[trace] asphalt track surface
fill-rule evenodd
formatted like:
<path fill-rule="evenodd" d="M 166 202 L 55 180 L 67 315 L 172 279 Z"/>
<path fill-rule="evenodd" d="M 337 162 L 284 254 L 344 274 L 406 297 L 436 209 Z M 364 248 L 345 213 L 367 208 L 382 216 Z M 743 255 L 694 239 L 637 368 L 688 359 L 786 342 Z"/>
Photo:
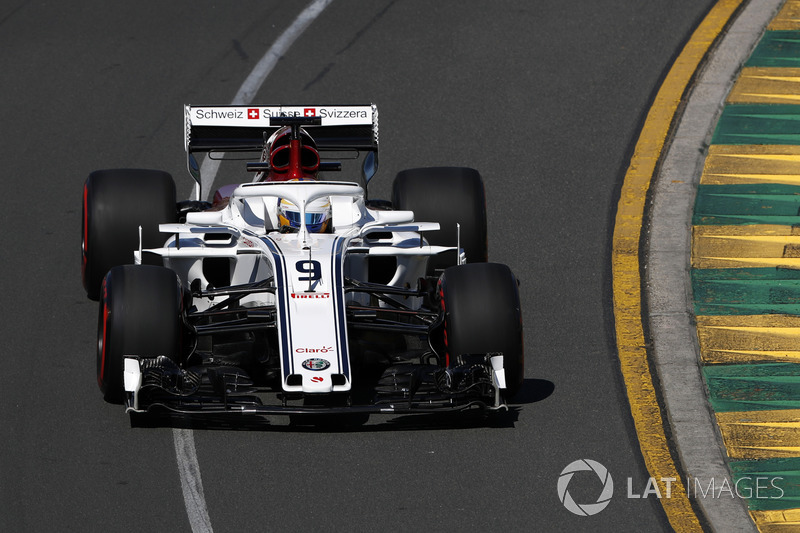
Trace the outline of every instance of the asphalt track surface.
<path fill-rule="evenodd" d="M 361 431 L 298 431 L 277 418 L 271 424 L 211 425 L 192 429 L 210 522 L 214 531 L 417 530 L 462 531 L 657 531 L 670 529 L 656 498 L 626 498 L 628 480 L 640 495 L 647 481 L 621 380 L 613 337 L 609 258 L 613 216 L 621 181 L 649 103 L 664 73 L 712 2 L 554 1 L 451 2 L 335 0 L 285 54 L 253 101 L 262 104 L 377 103 L 381 121 L 381 169 L 370 196 L 388 198 L 392 176 L 405 167 L 460 164 L 481 170 L 487 185 L 491 260 L 509 264 L 521 280 L 526 343 L 526 383 L 510 414 L 495 420 L 372 419 Z M 119 406 L 104 403 L 96 386 L 94 344 L 97 307 L 84 296 L 79 273 L 80 193 L 90 170 L 117 167 L 161 168 L 173 173 L 185 198 L 190 190 L 182 147 L 182 104 L 228 104 L 257 61 L 305 6 L 305 2 L 74 2 L 7 2 L 0 4 L 0 94 L 4 103 L 0 151 L 6 195 L 0 239 L 3 279 L 3 363 L 0 372 L 0 531 L 189 531 L 171 429 L 188 426 L 182 421 L 135 428 Z M 614 496 L 606 510 L 592 517 L 577 517 L 561 506 L 555 486 L 563 467 L 583 457 L 603 463 L 616 480 Z M 569 489 L 575 501 L 590 501 L 599 495 L 599 480 L 578 476 Z M 223 167 L 217 183 L 248 179 Z"/>

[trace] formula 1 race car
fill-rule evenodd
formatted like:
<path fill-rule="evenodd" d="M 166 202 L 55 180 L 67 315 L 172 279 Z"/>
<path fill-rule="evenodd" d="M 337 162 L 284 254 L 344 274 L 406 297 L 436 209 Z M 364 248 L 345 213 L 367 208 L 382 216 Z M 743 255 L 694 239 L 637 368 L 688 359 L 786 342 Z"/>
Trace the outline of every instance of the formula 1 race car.
<path fill-rule="evenodd" d="M 477 170 L 457 167 L 419 168 L 399 172 L 394 180 L 391 201 L 369 199 L 365 191 L 377 168 L 378 116 L 375 105 L 351 106 L 185 106 L 185 144 L 189 171 L 196 183 L 192 200 L 177 202 L 174 180 L 167 172 L 135 169 L 100 170 L 90 173 L 83 190 L 82 278 L 88 297 L 99 301 L 97 344 L 97 379 L 106 400 L 125 404 L 127 412 L 232 413 L 305 415 L 440 412 L 479 408 L 501 410 L 523 382 L 523 335 L 517 279 L 506 265 L 488 262 L 484 185 Z M 243 166 L 254 175 L 252 181 L 221 187 L 205 202 L 197 153 L 228 160 L 244 153 L 259 153 Z M 363 159 L 358 178 L 332 182 L 320 177 Z"/>

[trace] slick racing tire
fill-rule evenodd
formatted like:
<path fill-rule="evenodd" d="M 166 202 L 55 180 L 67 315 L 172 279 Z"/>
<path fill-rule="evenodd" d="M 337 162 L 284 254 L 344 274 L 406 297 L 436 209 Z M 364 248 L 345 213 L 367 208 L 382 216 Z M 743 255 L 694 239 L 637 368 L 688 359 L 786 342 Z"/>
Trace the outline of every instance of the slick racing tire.
<path fill-rule="evenodd" d="M 505 398 L 510 399 L 521 389 L 524 377 L 524 352 L 522 319 L 517 280 L 507 265 L 495 263 L 477 263 L 448 268 L 440 279 L 439 292 L 444 318 L 443 345 L 446 353 L 445 364 L 449 366 L 460 364 L 459 357 L 463 354 L 483 354 L 502 351 L 506 382 Z"/>
<path fill-rule="evenodd" d="M 134 263 L 133 252 L 139 248 L 139 226 L 142 227 L 142 248 L 160 247 L 167 239 L 158 231 L 158 224 L 177 222 L 176 191 L 172 175 L 162 171 L 137 169 L 117 169 L 92 172 L 86 180 L 83 192 L 82 241 L 82 282 L 89 298 L 97 301 L 100 295 L 100 286 L 104 276 L 114 266 Z M 160 257 L 144 257 L 144 264 L 161 264 Z"/>
<path fill-rule="evenodd" d="M 97 346 L 97 374 L 98 384 L 106 400 L 113 403 L 121 403 L 124 399 L 124 385 L 123 381 L 124 355 L 135 355 L 146 357 L 165 356 L 180 364 L 182 329 L 182 291 L 178 277 L 173 271 L 163 267 L 146 265 L 123 265 L 113 267 L 103 279 L 98 321 Z"/>
<path fill-rule="evenodd" d="M 479 172 L 471 168 L 455 167 L 413 168 L 399 172 L 395 178 L 392 191 L 392 202 L 394 209 L 414 211 L 415 222 L 439 222 L 441 227 L 439 231 L 425 233 L 425 237 L 431 245 L 455 247 L 458 241 L 456 223 L 460 224 L 461 247 L 465 250 L 467 263 L 484 262 L 488 260 L 486 203 L 484 185 Z M 453 252 L 446 252 L 430 258 L 428 264 L 428 275 L 435 275 L 437 271 L 457 264 L 457 255 Z"/>

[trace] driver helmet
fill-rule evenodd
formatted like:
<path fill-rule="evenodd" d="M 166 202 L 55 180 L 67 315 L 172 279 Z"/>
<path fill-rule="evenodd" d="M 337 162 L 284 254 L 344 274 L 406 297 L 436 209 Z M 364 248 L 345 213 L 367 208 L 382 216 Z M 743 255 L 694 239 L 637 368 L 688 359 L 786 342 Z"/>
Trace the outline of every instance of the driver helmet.
<path fill-rule="evenodd" d="M 326 198 L 319 198 L 307 204 L 305 212 L 306 221 L 306 226 L 311 233 L 324 233 L 329 231 L 331 219 L 331 206 L 330 201 Z M 300 208 L 293 203 L 285 199 L 280 199 L 278 203 L 278 215 L 282 231 L 297 231 L 301 228 L 300 213 Z"/>
<path fill-rule="evenodd" d="M 300 168 L 295 172 L 290 168 L 291 154 L 291 126 L 285 126 L 275 131 L 266 142 L 261 158 L 261 162 L 269 162 L 270 168 L 269 173 L 263 172 L 255 181 L 290 181 L 297 178 L 298 173 L 305 177 L 315 177 L 318 171 L 320 162 L 320 156 L 315 142 L 305 129 L 300 128 L 299 132 L 300 140 Z"/>

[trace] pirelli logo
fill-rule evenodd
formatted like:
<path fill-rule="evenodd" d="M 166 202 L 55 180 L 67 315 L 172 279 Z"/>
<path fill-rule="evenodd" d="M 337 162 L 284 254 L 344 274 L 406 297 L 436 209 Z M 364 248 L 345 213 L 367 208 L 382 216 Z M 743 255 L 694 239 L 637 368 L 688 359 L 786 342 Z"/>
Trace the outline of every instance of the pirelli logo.
<path fill-rule="evenodd" d="M 296 299 L 330 299 L 330 293 L 318 293 L 314 292 L 312 293 L 291 293 L 291 298 Z"/>

